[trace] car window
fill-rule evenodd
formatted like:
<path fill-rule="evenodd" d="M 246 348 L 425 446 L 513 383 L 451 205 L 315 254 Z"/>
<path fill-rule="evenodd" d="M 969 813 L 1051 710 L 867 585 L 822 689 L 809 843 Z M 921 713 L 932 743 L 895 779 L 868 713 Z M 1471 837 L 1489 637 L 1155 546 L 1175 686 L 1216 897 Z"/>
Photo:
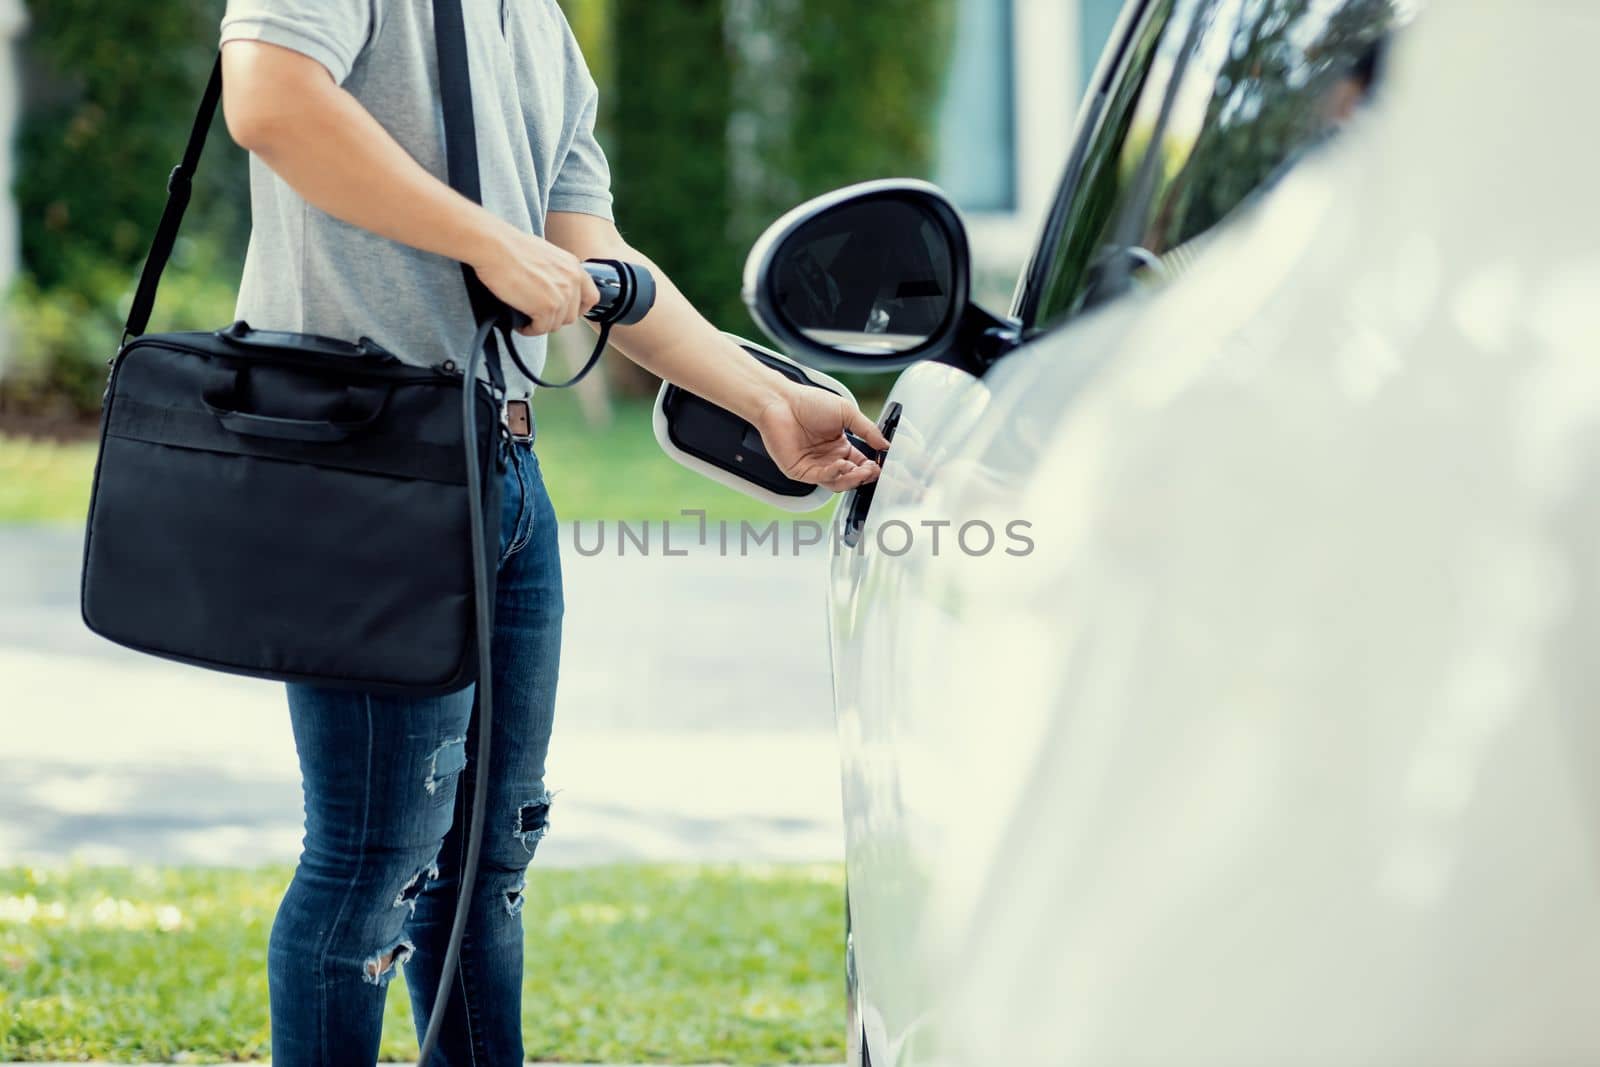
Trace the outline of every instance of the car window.
<path fill-rule="evenodd" d="M 1253 194 L 1276 181 L 1303 154 L 1339 128 L 1372 93 L 1384 44 L 1398 17 L 1395 0 L 1170 0 L 1152 5 L 1135 34 L 1088 147 L 1078 179 L 1065 189 L 1019 304 L 1023 328 L 1030 334 L 1049 328 L 1119 292 L 1128 278 L 1177 260 L 1173 253 L 1213 227 Z M 1161 142 L 1152 156 L 1146 154 L 1158 129 Z"/>

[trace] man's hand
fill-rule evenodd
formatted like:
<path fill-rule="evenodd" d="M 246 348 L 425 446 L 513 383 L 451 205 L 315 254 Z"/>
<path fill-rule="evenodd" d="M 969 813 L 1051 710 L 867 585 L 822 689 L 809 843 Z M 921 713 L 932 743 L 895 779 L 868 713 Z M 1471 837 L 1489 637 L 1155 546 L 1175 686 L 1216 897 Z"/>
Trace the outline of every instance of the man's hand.
<path fill-rule="evenodd" d="M 879 466 L 851 445 L 843 435 L 847 429 L 876 449 L 886 450 L 890 444 L 873 422 L 843 397 L 823 389 L 793 385 L 762 409 L 755 422 L 770 456 L 787 476 L 797 481 L 821 485 L 838 493 L 875 481 L 880 471 Z"/>
<path fill-rule="evenodd" d="M 479 279 L 506 304 L 528 316 L 531 322 L 517 332 L 531 336 L 551 333 L 577 321 L 600 301 L 599 292 L 575 255 L 542 239 L 507 226 L 471 263 Z"/>

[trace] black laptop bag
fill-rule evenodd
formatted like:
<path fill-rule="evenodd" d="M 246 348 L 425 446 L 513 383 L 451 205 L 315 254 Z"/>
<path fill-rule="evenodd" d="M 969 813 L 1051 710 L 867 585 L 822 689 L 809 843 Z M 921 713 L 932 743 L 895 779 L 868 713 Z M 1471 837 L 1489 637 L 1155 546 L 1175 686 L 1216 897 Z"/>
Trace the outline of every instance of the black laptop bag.
<path fill-rule="evenodd" d="M 199 666 L 275 680 L 420 695 L 459 691 L 479 676 L 478 636 L 493 600 L 499 529 L 503 377 L 492 327 L 503 324 L 508 310 L 463 267 L 477 323 L 463 322 L 461 358 L 430 367 L 408 365 L 370 341 L 259 331 L 240 321 L 218 331 L 144 335 L 159 282 L 189 199 L 189 190 L 221 93 L 220 57 L 204 96 L 182 161 L 169 177 L 169 199 L 137 289 L 122 346 L 111 361 L 84 551 L 81 591 L 82 615 L 90 630 L 130 648 Z M 441 37 L 441 89 L 450 184 L 476 202 L 479 185 L 469 83 L 457 5 L 439 4 L 452 23 Z M 488 382 L 475 374 L 486 352 Z"/>

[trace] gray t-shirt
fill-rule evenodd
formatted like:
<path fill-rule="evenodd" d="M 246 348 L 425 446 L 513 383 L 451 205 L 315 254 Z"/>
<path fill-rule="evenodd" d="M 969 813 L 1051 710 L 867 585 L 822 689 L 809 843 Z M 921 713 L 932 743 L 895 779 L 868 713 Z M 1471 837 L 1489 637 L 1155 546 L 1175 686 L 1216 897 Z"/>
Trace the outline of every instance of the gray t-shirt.
<path fill-rule="evenodd" d="M 236 314 L 256 328 L 312 333 L 348 339 L 368 336 L 407 362 L 424 365 L 464 356 L 475 328 L 459 264 L 356 228 L 312 207 L 260 161 L 251 157 L 252 230 Z M 483 203 L 487 209 L 527 232 L 542 235 L 548 211 L 579 212 L 611 218 L 610 174 L 605 156 L 594 137 L 597 89 L 557 0 L 462 0 L 469 55 Z M 444 180 L 446 174 L 431 0 L 229 0 L 220 38 L 257 40 L 292 49 L 319 61 L 424 168 Z M 545 339 L 518 336 L 518 352 L 536 373 L 544 366 Z M 504 363 L 510 398 L 531 396 L 533 385 L 506 359 Z"/>

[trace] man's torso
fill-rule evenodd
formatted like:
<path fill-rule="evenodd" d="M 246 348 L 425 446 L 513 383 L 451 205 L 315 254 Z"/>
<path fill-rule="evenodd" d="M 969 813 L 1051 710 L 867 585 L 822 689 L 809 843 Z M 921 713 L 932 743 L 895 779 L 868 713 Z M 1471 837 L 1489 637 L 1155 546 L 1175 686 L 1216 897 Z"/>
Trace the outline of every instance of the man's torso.
<path fill-rule="evenodd" d="M 251 158 L 253 228 L 236 313 L 253 326 L 350 338 L 366 335 L 412 364 L 429 364 L 460 357 L 474 326 L 458 263 L 394 242 L 340 221 L 312 207 L 259 160 Z M 555 0 L 462 0 L 471 74 L 482 194 L 484 207 L 527 232 L 542 234 L 552 192 L 576 137 L 594 87 Z M 320 57 L 337 79 L 348 65 L 342 85 L 430 172 L 443 179 L 446 173 L 431 0 L 231 0 L 222 33 L 278 43 Z M 544 363 L 544 339 L 518 337 L 519 353 L 536 373 Z M 511 397 L 529 395 L 532 385 L 507 360 L 506 373 Z M 605 192 L 596 176 L 594 196 Z M 318 14 L 308 6 L 326 4 Z"/>

